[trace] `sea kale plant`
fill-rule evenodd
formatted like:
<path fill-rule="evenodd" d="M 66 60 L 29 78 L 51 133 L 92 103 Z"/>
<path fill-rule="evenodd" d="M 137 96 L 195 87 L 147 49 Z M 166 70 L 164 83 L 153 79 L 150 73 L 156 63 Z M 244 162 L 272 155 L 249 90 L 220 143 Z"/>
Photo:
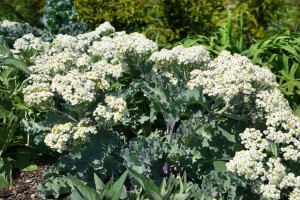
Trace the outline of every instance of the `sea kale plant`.
<path fill-rule="evenodd" d="M 46 3 L 43 14 L 40 20 L 44 27 L 43 34 L 43 38 L 46 40 L 52 40 L 55 35 L 60 34 L 76 35 L 82 33 L 84 33 L 87 28 L 87 26 L 85 23 L 79 22 L 75 19 L 78 15 L 78 14 L 73 7 L 73 1 L 71 0 L 66 0 L 62 1 L 58 0 L 46 0 Z"/>
<path fill-rule="evenodd" d="M 244 177 L 252 182 L 254 192 L 261 194 L 262 197 L 269 199 L 279 199 L 288 195 L 290 199 L 294 199 L 299 196 L 299 185 L 297 180 L 299 179 L 299 171 L 297 167 L 299 152 L 299 134 L 300 121 L 299 117 L 294 115 L 287 101 L 280 90 L 274 75 L 267 68 L 260 68 L 252 64 L 250 60 L 237 54 L 233 55 L 225 51 L 220 54 L 215 60 L 210 63 L 207 69 L 203 70 L 196 70 L 192 72 L 192 79 L 188 84 L 190 88 L 197 87 L 202 88 L 204 93 L 223 100 L 225 104 L 224 108 L 221 112 L 236 112 L 240 115 L 239 118 L 248 117 L 253 121 L 253 125 L 246 128 L 243 132 L 239 134 L 244 150 L 237 152 L 231 161 L 226 164 L 227 170 Z M 249 105 L 245 113 L 241 110 L 236 109 L 237 105 L 231 103 L 236 102 L 246 103 Z M 253 106 L 249 107 L 253 101 Z"/>
<path fill-rule="evenodd" d="M 23 35 L 31 33 L 35 35 L 35 36 L 39 36 L 41 33 L 41 31 L 27 23 L 16 22 L 14 21 L 4 20 L 0 22 L 0 36 L 2 35 L 8 44 L 12 47 L 16 39 L 21 38 Z"/>
<path fill-rule="evenodd" d="M 215 59 L 211 58 L 209 52 L 202 46 L 189 47 L 177 46 L 170 50 L 164 49 L 159 51 L 156 44 L 139 33 L 116 32 L 108 22 L 102 24 L 94 31 L 74 36 L 58 34 L 51 42 L 45 42 L 32 35 L 26 35 L 15 42 L 14 49 L 15 55 L 21 58 L 27 55 L 21 52 L 31 52 L 29 61 L 31 73 L 23 90 L 25 103 L 33 109 L 42 113 L 38 119 L 28 119 L 24 123 L 27 131 L 35 134 L 35 142 L 39 143 L 43 142 L 54 151 L 62 153 L 58 163 L 46 172 L 47 182 L 38 187 L 42 197 L 58 197 L 62 194 L 72 193 L 72 197 L 88 195 L 83 191 L 89 191 L 95 195 L 110 195 L 111 191 L 117 189 L 123 193 L 128 193 L 128 197 L 149 197 L 155 199 L 177 199 L 176 195 L 169 194 L 175 187 L 180 196 L 195 199 L 219 199 L 256 198 L 275 199 L 286 198 L 295 199 L 300 196 L 299 173 L 299 137 L 300 119 L 293 114 L 288 102 L 283 96 L 275 77 L 269 69 L 253 65 L 249 58 L 223 50 Z M 182 177 L 186 180 L 175 180 L 174 176 Z M 80 186 L 74 183 L 78 179 L 82 180 Z M 113 178 L 118 181 L 112 185 Z M 170 184 L 169 191 L 166 183 Z M 119 184 L 124 185 L 120 190 Z M 160 189 L 155 185 L 161 185 Z"/>

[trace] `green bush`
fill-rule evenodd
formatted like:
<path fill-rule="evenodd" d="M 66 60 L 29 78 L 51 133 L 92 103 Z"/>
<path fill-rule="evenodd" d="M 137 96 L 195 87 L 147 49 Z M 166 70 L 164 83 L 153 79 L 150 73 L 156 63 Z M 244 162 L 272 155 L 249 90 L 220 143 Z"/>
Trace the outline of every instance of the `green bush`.
<path fill-rule="evenodd" d="M 143 31 L 149 37 L 154 40 L 158 40 L 162 43 L 166 43 L 172 40 L 172 30 L 168 28 L 165 24 L 163 5 L 161 1 L 151 0 L 142 0 L 138 1 L 124 0 L 116 0 L 108 1 L 102 0 L 96 1 L 74 0 L 74 6 L 79 14 L 79 19 L 82 21 L 87 23 L 90 27 L 90 29 L 94 29 L 100 24 L 108 20 L 117 30 L 125 30 L 128 32 Z"/>
<path fill-rule="evenodd" d="M 241 2 L 234 0 L 223 1 L 221 0 L 215 0 L 211 1 L 207 0 L 188 0 L 184 1 L 176 0 L 143 0 L 139 1 L 123 0 L 115 0 L 111 1 L 99 0 L 74 0 L 74 6 L 79 14 L 79 19 L 89 25 L 92 30 L 99 24 L 109 20 L 117 30 L 125 30 L 129 32 L 143 32 L 149 38 L 158 42 L 162 47 L 175 41 L 178 41 L 190 34 L 210 34 L 218 30 L 218 27 L 226 23 L 227 11 L 231 10 L 234 24 L 233 30 L 247 36 L 244 38 L 251 42 L 255 38 L 261 37 L 273 30 L 278 30 L 279 26 L 275 25 L 283 22 L 279 20 L 285 15 L 285 9 L 288 7 L 284 5 L 282 0 L 273 0 L 263 1 L 249 0 Z M 242 14 L 244 17 L 244 28 L 242 33 L 238 22 Z"/>
<path fill-rule="evenodd" d="M 4 20 L 5 19 L 13 21 L 17 21 L 29 23 L 30 25 L 40 27 L 41 25 L 39 20 L 42 15 L 44 6 L 45 6 L 46 2 L 45 0 L 21 0 L 23 1 L 17 0 L 2 0 L 0 3 L 0 20 Z"/>
<path fill-rule="evenodd" d="M 285 27 L 288 27 L 288 29 L 295 32 L 299 32 L 300 30 L 300 1 L 296 0 L 285 0 L 286 5 L 288 9 L 287 8 L 286 12 L 280 20 L 281 24 Z"/>

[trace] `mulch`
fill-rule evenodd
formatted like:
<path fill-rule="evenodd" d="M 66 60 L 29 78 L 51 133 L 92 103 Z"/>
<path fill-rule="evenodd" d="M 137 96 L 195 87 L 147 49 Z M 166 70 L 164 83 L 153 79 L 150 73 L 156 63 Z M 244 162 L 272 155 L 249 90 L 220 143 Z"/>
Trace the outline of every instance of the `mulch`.
<path fill-rule="evenodd" d="M 48 165 L 50 165 L 54 164 L 57 160 L 57 158 L 48 156 L 42 156 L 35 160 L 35 164 L 39 167 L 36 171 L 26 172 L 17 171 L 13 171 L 13 184 L 4 189 L 0 189 L 0 200 L 36 200 L 40 199 L 39 197 L 36 189 L 38 185 L 44 181 L 43 177 L 45 169 Z"/>

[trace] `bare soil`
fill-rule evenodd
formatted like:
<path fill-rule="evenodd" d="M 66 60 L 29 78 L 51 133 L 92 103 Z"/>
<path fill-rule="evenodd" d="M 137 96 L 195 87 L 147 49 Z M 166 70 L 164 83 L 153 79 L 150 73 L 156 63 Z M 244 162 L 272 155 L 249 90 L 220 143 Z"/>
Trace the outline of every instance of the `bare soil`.
<path fill-rule="evenodd" d="M 26 172 L 22 172 L 15 170 L 13 172 L 13 184 L 4 189 L 0 189 L 0 200 L 36 200 L 40 199 L 37 192 L 37 187 L 40 183 L 44 182 L 43 175 L 46 167 L 55 163 L 57 159 L 58 158 L 47 156 L 42 156 L 35 160 L 35 164 L 39 167 L 36 171 Z M 67 198 L 62 198 L 65 199 Z"/>

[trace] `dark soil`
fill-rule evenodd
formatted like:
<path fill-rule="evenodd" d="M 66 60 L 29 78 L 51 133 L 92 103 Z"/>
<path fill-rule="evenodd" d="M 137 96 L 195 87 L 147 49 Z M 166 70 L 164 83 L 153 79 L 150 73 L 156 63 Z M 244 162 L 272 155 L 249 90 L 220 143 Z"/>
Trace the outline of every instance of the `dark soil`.
<path fill-rule="evenodd" d="M 54 164 L 57 160 L 57 158 L 48 156 L 42 156 L 35 160 L 35 164 L 39 167 L 36 171 L 27 172 L 13 171 L 13 184 L 5 189 L 1 189 L 0 192 L 0 200 L 35 200 L 40 199 L 36 190 L 37 186 L 44 181 L 43 176 L 46 166 Z"/>

